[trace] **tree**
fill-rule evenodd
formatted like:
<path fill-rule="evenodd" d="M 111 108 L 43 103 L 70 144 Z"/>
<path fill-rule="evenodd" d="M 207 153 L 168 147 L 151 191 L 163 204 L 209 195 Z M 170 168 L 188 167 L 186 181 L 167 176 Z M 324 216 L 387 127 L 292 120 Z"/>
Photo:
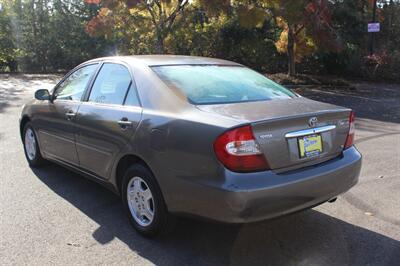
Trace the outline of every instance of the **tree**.
<path fill-rule="evenodd" d="M 0 0 L 3 5 L 3 9 L 0 13 L 0 59 L 2 65 L 6 65 L 8 70 L 15 71 L 17 70 L 39 72 L 66 70 L 86 60 L 100 55 L 107 50 L 110 43 L 102 38 L 92 38 L 85 32 L 84 27 L 87 21 L 97 15 L 97 11 L 96 7 L 86 4 L 81 0 Z"/>
<path fill-rule="evenodd" d="M 134 31 L 138 29 L 141 26 L 146 26 L 147 32 L 151 31 L 155 33 L 155 49 L 157 53 L 165 53 L 165 40 L 171 32 L 174 25 L 182 14 L 189 3 L 189 0 L 108 0 L 103 2 L 99 14 L 88 23 L 86 29 L 89 34 L 93 36 L 100 35 L 109 35 L 120 26 L 122 22 L 123 26 L 130 27 L 123 23 L 128 21 L 129 17 L 135 20 L 134 25 L 140 20 L 140 25 L 136 25 Z M 98 5 L 100 4 L 100 0 L 86 0 L 86 3 Z"/>
<path fill-rule="evenodd" d="M 337 52 L 341 50 L 341 40 L 335 30 L 331 25 L 331 15 L 329 9 L 327 0 L 313 0 L 311 1 L 289 1 L 285 1 L 289 5 L 285 8 L 279 8 L 277 14 L 281 17 L 277 18 L 282 20 L 281 25 L 284 30 L 279 41 L 277 42 L 277 46 L 287 40 L 286 45 L 284 49 L 278 49 L 278 51 L 287 51 L 289 63 L 288 74 L 293 75 L 296 73 L 295 66 L 296 61 L 300 61 L 302 56 L 310 53 L 314 51 L 318 48 L 323 48 L 326 52 L 333 51 Z M 300 10 L 300 12 L 296 12 L 296 10 Z M 287 38 L 284 37 L 286 33 Z"/>
<path fill-rule="evenodd" d="M 300 61 L 302 57 L 316 50 L 318 47 L 336 51 L 340 49 L 340 40 L 334 29 L 330 25 L 331 19 L 327 0 L 264 0 L 254 1 L 238 0 L 229 2 L 234 6 L 238 6 L 238 15 L 243 26 L 248 27 L 261 27 L 266 20 L 275 19 L 277 27 L 281 28 L 281 33 L 276 43 L 276 47 L 279 52 L 288 54 L 288 75 L 296 75 L 295 63 Z M 221 8 L 227 8 L 223 6 Z"/>
<path fill-rule="evenodd" d="M 15 46 L 15 39 L 11 38 L 12 34 L 10 14 L 10 7 L 7 3 L 3 3 L 3 1 L 0 1 L 0 6 L 2 7 L 0 10 L 0 70 L 7 68 L 11 71 L 15 71 L 17 67 L 16 60 L 17 55 L 18 51 Z"/>
<path fill-rule="evenodd" d="M 368 41 L 367 24 L 372 18 L 372 0 L 356 0 L 352 1 L 334 0 L 74 0 L 0 0 L 3 7 L 0 11 L 0 71 L 63 71 L 91 58 L 119 54 L 131 54 L 170 53 L 216 57 L 236 61 L 264 72 L 275 73 L 287 70 L 290 75 L 296 74 L 296 68 L 303 73 L 324 73 L 368 77 L 375 73 L 377 78 L 399 79 L 400 57 L 400 16 L 396 16 L 400 11 L 400 0 L 377 0 L 377 19 L 381 24 L 381 31 L 375 35 L 375 55 L 368 58 Z"/>

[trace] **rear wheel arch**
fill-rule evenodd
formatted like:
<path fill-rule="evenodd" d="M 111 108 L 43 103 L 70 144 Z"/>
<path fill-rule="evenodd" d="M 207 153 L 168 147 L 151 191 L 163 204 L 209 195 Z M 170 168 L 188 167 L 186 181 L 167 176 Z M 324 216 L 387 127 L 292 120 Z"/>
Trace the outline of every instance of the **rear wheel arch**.
<path fill-rule="evenodd" d="M 149 167 L 142 163 L 135 163 L 128 166 L 122 178 L 121 187 L 121 197 L 130 221 L 134 228 L 141 234 L 146 237 L 154 237 L 161 234 L 169 233 L 173 228 L 175 219 L 169 212 L 164 200 L 163 195 L 157 181 Z M 139 185 L 135 185 L 136 181 L 140 181 Z M 128 163 L 130 161 L 126 159 Z"/>
<path fill-rule="evenodd" d="M 141 164 L 152 172 L 153 176 L 155 176 L 154 173 L 147 163 L 141 158 L 139 156 L 132 154 L 128 154 L 123 156 L 123 157 L 119 159 L 115 172 L 115 180 L 117 187 L 118 192 L 121 193 L 121 188 L 124 175 L 127 169 L 134 164 Z"/>

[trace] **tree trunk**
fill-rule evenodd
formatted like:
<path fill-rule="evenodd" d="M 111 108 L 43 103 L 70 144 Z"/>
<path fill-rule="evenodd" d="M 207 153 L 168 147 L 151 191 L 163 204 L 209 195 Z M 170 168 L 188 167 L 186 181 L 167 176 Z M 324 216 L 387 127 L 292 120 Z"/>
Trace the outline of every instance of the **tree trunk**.
<path fill-rule="evenodd" d="M 31 41 L 32 49 L 35 53 L 34 58 L 35 62 L 34 63 L 37 68 L 38 60 L 39 62 L 38 58 L 40 53 L 38 46 L 38 37 L 37 21 L 36 11 L 37 13 L 37 5 L 34 0 L 32 0 L 31 3 L 31 8 L 30 12 L 33 12 L 29 15 L 31 15 L 31 21 L 30 21 L 32 29 L 32 37 L 33 37 Z"/>
<path fill-rule="evenodd" d="M 157 54 L 163 54 L 165 53 L 164 46 L 164 40 L 161 38 L 157 38 L 156 49 Z"/>
<path fill-rule="evenodd" d="M 157 35 L 156 46 L 156 50 L 157 54 L 163 54 L 165 53 L 164 44 L 164 33 L 163 35 L 162 30 L 158 29 L 157 30 Z"/>
<path fill-rule="evenodd" d="M 288 63 L 288 74 L 289 76 L 293 76 L 296 74 L 295 65 L 295 61 L 294 42 L 294 34 L 293 29 L 289 24 L 288 26 L 288 41 L 287 45 Z"/>
<path fill-rule="evenodd" d="M 390 43 L 392 30 L 392 24 L 394 12 L 394 8 L 395 8 L 393 0 L 390 0 L 389 5 L 389 10 L 390 8 L 388 22 L 387 39 L 387 43 Z"/>

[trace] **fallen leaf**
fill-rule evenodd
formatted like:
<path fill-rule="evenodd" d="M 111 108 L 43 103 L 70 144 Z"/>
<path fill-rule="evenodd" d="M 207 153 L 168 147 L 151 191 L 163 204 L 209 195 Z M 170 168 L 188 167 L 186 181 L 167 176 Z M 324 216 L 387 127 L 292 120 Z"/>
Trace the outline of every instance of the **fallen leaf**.
<path fill-rule="evenodd" d="M 76 247 L 80 247 L 80 244 L 72 243 L 67 243 L 67 245 Z"/>

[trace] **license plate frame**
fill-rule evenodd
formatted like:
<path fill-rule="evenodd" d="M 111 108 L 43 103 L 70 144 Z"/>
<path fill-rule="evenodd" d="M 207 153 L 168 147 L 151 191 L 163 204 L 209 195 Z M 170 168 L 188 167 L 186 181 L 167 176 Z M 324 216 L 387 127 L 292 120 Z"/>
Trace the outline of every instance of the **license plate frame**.
<path fill-rule="evenodd" d="M 301 159 L 306 158 L 310 158 L 319 156 L 323 151 L 323 145 L 322 138 L 321 134 L 309 134 L 311 135 L 302 136 L 297 138 L 298 148 L 299 152 L 299 156 Z"/>

